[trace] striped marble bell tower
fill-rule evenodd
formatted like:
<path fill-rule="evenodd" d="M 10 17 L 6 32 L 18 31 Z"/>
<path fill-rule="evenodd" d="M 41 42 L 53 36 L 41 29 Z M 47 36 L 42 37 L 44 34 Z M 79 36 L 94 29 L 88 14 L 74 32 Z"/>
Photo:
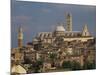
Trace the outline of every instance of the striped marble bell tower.
<path fill-rule="evenodd" d="M 67 15 L 66 13 L 66 20 L 67 24 L 66 27 L 66 31 L 72 31 L 72 16 L 69 12 Z"/>

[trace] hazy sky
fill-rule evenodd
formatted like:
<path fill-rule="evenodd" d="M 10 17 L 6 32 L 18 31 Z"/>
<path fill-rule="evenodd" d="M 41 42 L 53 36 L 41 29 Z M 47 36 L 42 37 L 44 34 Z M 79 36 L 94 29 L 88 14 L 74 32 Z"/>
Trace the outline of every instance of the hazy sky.
<path fill-rule="evenodd" d="M 33 37 L 35 37 L 35 35 L 39 32 L 53 31 L 58 24 L 59 23 L 64 23 L 62 24 L 66 25 L 65 13 L 70 13 L 72 14 L 73 30 L 74 31 L 82 31 L 82 29 L 85 23 L 86 24 L 88 25 L 88 28 L 92 35 L 94 36 L 96 35 L 95 31 L 96 27 L 96 7 L 94 6 L 75 5 L 67 4 L 61 4 L 47 3 L 31 2 L 25 2 L 12 0 L 11 11 L 11 43 L 12 47 L 17 47 L 17 34 L 19 26 L 22 26 L 24 35 L 24 46 L 27 42 L 31 42 Z"/>

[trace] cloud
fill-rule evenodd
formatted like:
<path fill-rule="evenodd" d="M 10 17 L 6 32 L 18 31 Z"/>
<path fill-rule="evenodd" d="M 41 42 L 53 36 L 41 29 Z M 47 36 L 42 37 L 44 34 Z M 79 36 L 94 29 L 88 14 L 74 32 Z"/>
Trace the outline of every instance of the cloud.
<path fill-rule="evenodd" d="M 40 10 L 45 13 L 50 13 L 52 11 L 50 9 L 46 8 Z"/>
<path fill-rule="evenodd" d="M 19 23 L 20 23 L 24 24 L 30 21 L 32 18 L 31 16 L 26 16 L 20 15 L 22 16 L 12 16 L 12 23 L 16 23 L 14 24 Z"/>
<path fill-rule="evenodd" d="M 22 16 L 15 16 L 16 21 L 17 20 L 20 20 L 27 21 L 31 19 L 31 17 L 30 16 L 26 16 L 20 15 Z"/>

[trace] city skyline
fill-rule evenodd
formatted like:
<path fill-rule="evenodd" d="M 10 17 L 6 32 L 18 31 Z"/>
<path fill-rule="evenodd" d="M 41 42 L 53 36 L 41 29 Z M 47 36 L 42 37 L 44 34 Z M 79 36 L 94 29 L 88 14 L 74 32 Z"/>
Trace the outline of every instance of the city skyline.
<path fill-rule="evenodd" d="M 68 12 L 66 13 L 71 13 L 72 15 L 73 21 L 72 19 L 73 25 L 73 30 L 78 31 L 82 31 L 82 29 L 85 23 L 86 25 L 87 23 L 89 31 L 95 36 L 96 34 L 95 35 L 96 19 L 96 13 L 95 9 L 96 10 L 95 6 L 90 6 L 78 5 L 66 4 L 48 3 L 32 2 L 28 2 L 12 1 L 13 2 L 12 5 L 11 9 L 12 7 L 11 22 L 11 34 L 12 44 L 11 42 L 12 48 L 17 47 L 17 39 L 18 29 L 21 25 L 22 26 L 24 34 L 24 46 L 27 42 L 31 42 L 33 37 L 35 37 L 38 32 L 53 31 L 56 26 L 59 25 L 56 23 L 64 23 L 64 26 L 66 21 L 65 13 Z"/>

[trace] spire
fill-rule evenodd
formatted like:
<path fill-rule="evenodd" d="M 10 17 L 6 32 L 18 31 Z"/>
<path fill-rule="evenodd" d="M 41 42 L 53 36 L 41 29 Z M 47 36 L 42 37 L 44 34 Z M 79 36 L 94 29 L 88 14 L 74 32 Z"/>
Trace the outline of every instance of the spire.
<path fill-rule="evenodd" d="M 88 30 L 87 24 L 85 24 L 82 32 L 82 36 L 90 36 L 90 34 Z"/>
<path fill-rule="evenodd" d="M 72 16 L 69 12 L 68 15 L 66 12 L 66 19 L 67 25 L 66 30 L 68 31 L 72 31 Z"/>
<path fill-rule="evenodd" d="M 19 27 L 18 32 L 18 47 L 22 47 L 23 45 L 23 32 L 21 27 Z"/>
<path fill-rule="evenodd" d="M 22 29 L 20 25 L 19 29 L 19 33 L 22 33 Z"/>

